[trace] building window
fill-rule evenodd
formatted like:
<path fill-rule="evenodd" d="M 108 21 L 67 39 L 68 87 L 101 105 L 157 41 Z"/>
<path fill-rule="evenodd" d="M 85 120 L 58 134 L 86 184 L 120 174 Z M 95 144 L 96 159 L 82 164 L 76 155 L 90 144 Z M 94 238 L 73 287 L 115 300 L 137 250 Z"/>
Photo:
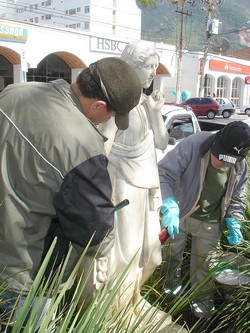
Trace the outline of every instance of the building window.
<path fill-rule="evenodd" d="M 30 22 L 33 22 L 33 18 L 30 18 Z"/>
<path fill-rule="evenodd" d="M 84 23 L 84 29 L 88 30 L 89 28 L 89 21 L 85 22 Z"/>
<path fill-rule="evenodd" d="M 43 2 L 41 2 L 41 6 L 44 6 L 46 4 Z"/>
<path fill-rule="evenodd" d="M 204 97 L 208 97 L 212 96 L 211 91 L 212 93 L 212 80 L 210 76 L 206 74 L 204 80 Z"/>
<path fill-rule="evenodd" d="M 57 79 L 62 78 L 68 82 L 69 83 L 71 83 L 71 68 L 59 57 L 54 54 L 51 54 L 46 57 L 38 64 L 37 68 L 29 68 L 28 70 L 27 77 L 27 81 L 48 82 Z"/>
<path fill-rule="evenodd" d="M 77 9 L 77 12 L 81 12 L 81 8 L 79 6 Z"/>
<path fill-rule="evenodd" d="M 49 0 L 45 1 L 45 6 L 49 6 L 52 5 L 52 0 Z"/>
<path fill-rule="evenodd" d="M 35 10 L 38 10 L 38 4 L 35 4 Z"/>
<path fill-rule="evenodd" d="M 38 23 L 38 17 L 35 17 L 35 23 Z"/>
<path fill-rule="evenodd" d="M 89 6 L 85 6 L 84 9 L 85 15 L 87 12 L 88 14 L 90 10 Z"/>
<path fill-rule="evenodd" d="M 80 27 L 80 23 L 76 23 L 76 24 L 67 25 L 66 27 L 73 28 L 75 29 Z"/>
<path fill-rule="evenodd" d="M 47 14 L 45 16 L 45 20 L 51 20 L 52 16 L 53 15 Z"/>
<path fill-rule="evenodd" d="M 240 96 L 241 86 L 241 82 L 239 78 L 235 78 L 232 82 L 232 86 L 231 99 L 233 103 L 234 103 L 236 107 L 240 107 Z"/>
<path fill-rule="evenodd" d="M 222 76 L 217 79 L 217 97 L 226 97 L 226 82 L 227 82 L 225 77 Z"/>
<path fill-rule="evenodd" d="M 69 11 L 69 15 L 73 15 L 76 14 L 76 9 L 74 8 L 75 9 L 70 9 Z"/>
<path fill-rule="evenodd" d="M 1 78 L 0 85 L 0 91 L 2 91 L 8 84 L 12 84 L 13 82 L 13 67 L 12 63 L 7 60 L 4 56 L 0 54 L 0 74 Z"/>

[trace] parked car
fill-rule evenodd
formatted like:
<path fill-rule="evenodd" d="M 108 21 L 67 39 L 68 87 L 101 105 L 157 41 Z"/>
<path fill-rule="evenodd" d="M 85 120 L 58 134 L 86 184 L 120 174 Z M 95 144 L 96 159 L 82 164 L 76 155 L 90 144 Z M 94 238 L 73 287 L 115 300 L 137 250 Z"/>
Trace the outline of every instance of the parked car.
<path fill-rule="evenodd" d="M 220 104 L 221 108 L 222 116 L 225 118 L 229 118 L 231 116 L 235 113 L 235 106 L 230 99 L 223 97 L 215 97 L 217 98 L 213 98 Z"/>
<path fill-rule="evenodd" d="M 250 115 L 250 104 L 246 104 L 248 105 L 245 105 L 240 108 L 240 112 L 247 114 L 249 117 Z"/>
<path fill-rule="evenodd" d="M 165 125 L 169 133 L 169 140 L 167 148 L 164 150 L 156 149 L 157 159 L 158 162 L 164 157 L 167 152 L 171 150 L 182 140 L 194 133 L 201 131 L 198 120 L 192 110 L 188 106 L 187 108 L 183 106 L 175 104 L 169 104 L 165 103 L 162 108 L 162 114 Z"/>
<path fill-rule="evenodd" d="M 198 97 L 194 98 L 190 98 L 180 104 L 183 105 L 189 105 L 192 109 L 195 115 L 198 116 L 207 116 L 207 118 L 212 119 L 217 115 L 221 115 L 222 112 L 219 103 L 212 98 L 206 97 Z"/>
<path fill-rule="evenodd" d="M 242 121 L 248 124 L 250 128 L 250 118 L 247 119 Z"/>

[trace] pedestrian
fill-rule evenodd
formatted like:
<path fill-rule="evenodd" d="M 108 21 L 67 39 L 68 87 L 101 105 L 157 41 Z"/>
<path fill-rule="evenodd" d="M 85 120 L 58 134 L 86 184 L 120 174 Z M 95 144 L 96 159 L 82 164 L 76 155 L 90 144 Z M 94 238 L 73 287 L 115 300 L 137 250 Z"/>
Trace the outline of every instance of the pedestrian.
<path fill-rule="evenodd" d="M 230 245 L 237 246 L 242 240 L 241 226 L 246 206 L 246 190 L 248 174 L 248 170 L 245 158 L 250 148 L 250 127 L 242 121 L 233 121 L 216 133 L 202 131 L 195 134 L 182 141 L 159 162 L 159 172 L 163 204 L 161 208 L 162 224 L 170 236 L 166 248 L 166 269 L 165 274 L 173 276 L 164 288 L 166 292 L 177 292 L 179 285 L 181 273 L 180 269 L 188 235 L 192 234 L 190 273 L 192 286 L 199 283 L 208 276 L 209 271 L 207 259 L 210 251 L 214 250 L 219 244 L 224 226 L 228 229 L 228 241 Z M 207 283 L 204 293 L 191 303 L 195 316 L 200 318 L 209 316 L 214 309 L 213 290 L 213 281 Z"/>
<path fill-rule="evenodd" d="M 112 189 L 107 167 L 108 162 L 104 149 L 105 138 L 98 132 L 97 125 L 106 121 L 113 116 L 117 127 L 124 130 L 129 126 L 128 112 L 138 104 L 141 93 L 141 86 L 137 74 L 126 62 L 114 57 L 100 59 L 80 72 L 76 81 L 71 85 L 62 79 L 46 83 L 32 82 L 9 85 L 0 93 L 0 161 L 1 165 L 0 174 L 0 263 L 1 281 L 7 285 L 7 289 L 0 299 L 11 299 L 11 303 L 0 302 L 0 316 L 13 307 L 21 292 L 24 297 L 29 291 L 47 250 L 46 244 L 51 233 L 60 234 L 61 242 L 58 246 L 60 253 L 67 253 L 69 241 L 83 250 L 92 237 L 91 248 L 100 244 L 113 229 L 114 206 L 111 200 Z M 65 281 L 74 267 L 68 267 L 64 277 Z M 108 237 L 107 248 L 112 240 Z M 77 259 L 79 254 L 73 253 Z"/>

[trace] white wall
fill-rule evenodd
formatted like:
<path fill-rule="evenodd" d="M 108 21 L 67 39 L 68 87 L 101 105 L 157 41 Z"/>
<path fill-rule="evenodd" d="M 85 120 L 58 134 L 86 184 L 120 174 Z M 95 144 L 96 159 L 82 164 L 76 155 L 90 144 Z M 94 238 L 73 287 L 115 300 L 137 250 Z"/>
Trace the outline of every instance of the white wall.
<path fill-rule="evenodd" d="M 199 55 L 190 53 L 183 54 L 182 72 L 181 87 L 181 91 L 186 90 L 190 91 L 190 97 L 197 97 L 199 93 L 199 68 L 200 64 L 199 63 Z"/>
<path fill-rule="evenodd" d="M 10 21 L 0 20 L 0 25 L 5 25 L 28 29 L 28 37 L 26 43 L 19 43 L 14 41 L 0 41 L 0 47 L 2 46 L 15 51 L 20 55 L 25 51 L 25 53 L 29 68 L 36 68 L 40 61 L 44 59 L 48 55 L 52 53 L 62 51 L 67 52 L 78 58 L 87 66 L 91 63 L 101 58 L 109 56 L 120 56 L 126 44 L 135 39 L 123 38 L 107 35 L 108 36 L 90 34 L 65 28 L 56 28 L 25 23 Z M 161 54 L 160 62 L 171 75 L 174 75 L 175 69 L 175 63 L 174 59 L 175 55 L 175 46 L 159 43 L 161 44 L 155 44 Z M 75 71 L 71 74 L 75 76 Z M 162 85 L 162 80 L 159 84 Z"/>

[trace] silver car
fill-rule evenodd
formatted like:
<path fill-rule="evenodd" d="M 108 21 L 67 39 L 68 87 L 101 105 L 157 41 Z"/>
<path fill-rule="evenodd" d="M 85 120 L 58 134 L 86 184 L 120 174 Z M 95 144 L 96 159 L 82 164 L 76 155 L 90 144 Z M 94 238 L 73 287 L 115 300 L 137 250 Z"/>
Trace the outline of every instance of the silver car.
<path fill-rule="evenodd" d="M 240 109 L 241 113 L 245 113 L 246 115 L 250 116 L 250 104 L 249 104 L 242 106 Z"/>
<path fill-rule="evenodd" d="M 223 97 L 215 97 L 217 98 L 213 98 L 220 104 L 222 115 L 224 118 L 228 118 L 235 113 L 235 106 L 232 102 L 232 101 L 227 98 Z"/>

